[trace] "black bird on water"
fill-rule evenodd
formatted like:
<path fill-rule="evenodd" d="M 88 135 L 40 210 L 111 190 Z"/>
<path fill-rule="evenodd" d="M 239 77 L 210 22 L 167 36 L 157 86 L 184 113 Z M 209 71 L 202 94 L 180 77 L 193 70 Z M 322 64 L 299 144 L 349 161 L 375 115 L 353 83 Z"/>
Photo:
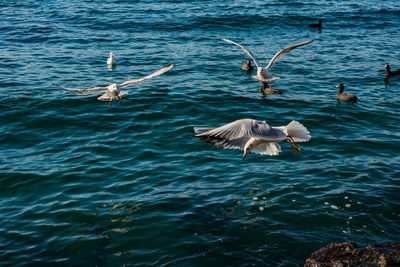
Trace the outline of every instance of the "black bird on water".
<path fill-rule="evenodd" d="M 278 90 L 279 89 L 268 88 L 268 84 L 264 82 L 263 85 L 263 87 L 261 89 L 263 94 L 266 96 L 273 94 L 280 95 L 282 94 L 282 91 Z"/>
<path fill-rule="evenodd" d="M 393 76 L 400 75 L 400 70 L 392 71 L 391 70 L 389 65 L 387 63 L 385 66 L 386 72 L 386 76 Z"/>
<path fill-rule="evenodd" d="M 337 94 L 337 98 L 339 101 L 346 102 L 350 102 L 354 103 L 358 102 L 358 98 L 354 94 L 348 93 L 344 93 L 344 85 L 340 83 L 336 86 L 337 88 L 338 86 L 339 90 Z"/>
<path fill-rule="evenodd" d="M 323 19 L 319 19 L 319 23 L 317 23 L 309 24 L 308 26 L 312 28 L 317 28 L 321 29 L 322 25 L 322 23 Z"/>
<path fill-rule="evenodd" d="M 241 66 L 241 69 L 245 71 L 252 71 L 254 68 L 251 64 L 250 60 L 246 60 L 248 61 L 243 62 Z"/>

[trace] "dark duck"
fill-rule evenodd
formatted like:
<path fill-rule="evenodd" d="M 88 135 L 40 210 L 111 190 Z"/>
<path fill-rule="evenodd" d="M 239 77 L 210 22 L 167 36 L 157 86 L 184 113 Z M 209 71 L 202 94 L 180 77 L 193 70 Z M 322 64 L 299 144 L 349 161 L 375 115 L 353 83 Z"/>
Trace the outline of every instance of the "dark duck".
<path fill-rule="evenodd" d="M 250 60 L 246 60 L 248 61 L 243 62 L 241 66 L 241 69 L 245 71 L 251 71 L 255 68 L 251 65 L 251 61 Z"/>
<path fill-rule="evenodd" d="M 281 93 L 283 92 L 277 89 L 269 88 L 268 89 L 268 84 L 264 82 L 263 85 L 263 87 L 261 89 L 262 93 L 266 96 L 274 94 L 279 95 L 283 94 Z"/>
<path fill-rule="evenodd" d="M 400 70 L 392 71 L 391 70 L 389 64 L 386 64 L 385 66 L 386 72 L 386 76 L 393 76 L 400 75 Z"/>
<path fill-rule="evenodd" d="M 317 23 L 309 24 L 309 27 L 314 28 L 321 28 L 322 27 L 322 23 L 323 19 L 319 19 L 319 22 Z"/>
<path fill-rule="evenodd" d="M 340 83 L 335 87 L 339 88 L 339 90 L 337 94 L 337 98 L 339 101 L 346 102 L 350 102 L 354 103 L 358 102 L 358 99 L 356 95 L 349 93 L 345 93 L 344 90 L 344 85 Z"/>

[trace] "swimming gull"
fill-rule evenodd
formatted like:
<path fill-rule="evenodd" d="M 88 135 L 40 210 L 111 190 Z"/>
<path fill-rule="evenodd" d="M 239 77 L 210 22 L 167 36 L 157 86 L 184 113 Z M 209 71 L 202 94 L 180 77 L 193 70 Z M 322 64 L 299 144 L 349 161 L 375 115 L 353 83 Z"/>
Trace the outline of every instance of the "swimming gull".
<path fill-rule="evenodd" d="M 100 93 L 104 93 L 102 96 L 98 97 L 98 100 L 105 101 L 110 101 L 110 107 L 112 106 L 111 103 L 112 100 L 118 99 L 118 103 L 120 103 L 119 99 L 125 97 L 129 92 L 119 90 L 122 88 L 126 87 L 130 85 L 135 84 L 162 74 L 174 67 L 174 64 L 170 64 L 165 66 L 158 70 L 144 77 L 127 81 L 121 84 L 114 83 L 108 86 L 102 87 L 95 87 L 88 89 L 72 89 L 63 87 L 54 83 L 52 84 L 64 90 L 74 92 L 82 95 Z"/>
<path fill-rule="evenodd" d="M 112 67 L 117 64 L 114 53 L 112 52 L 111 51 L 107 60 L 107 65 L 110 67 Z"/>
<path fill-rule="evenodd" d="M 257 67 L 257 76 L 253 77 L 260 81 L 260 86 L 259 90 L 261 93 L 261 85 L 265 82 L 268 84 L 272 92 L 271 83 L 270 85 L 271 82 L 279 79 L 279 77 L 272 76 L 269 71 L 269 70 L 276 61 L 284 55 L 290 51 L 295 48 L 312 42 L 312 40 L 307 41 L 298 43 L 283 49 L 276 53 L 269 63 L 266 67 L 262 67 L 252 53 L 239 44 L 233 41 L 223 38 L 221 39 L 224 41 L 233 44 L 239 47 L 251 57 Z"/>
<path fill-rule="evenodd" d="M 281 148 L 278 142 L 287 140 L 290 144 L 293 151 L 297 156 L 297 152 L 292 144 L 294 144 L 298 151 L 301 151 L 300 147 L 295 142 L 304 142 L 310 140 L 311 138 L 309 131 L 300 123 L 296 121 L 291 121 L 288 125 L 279 127 L 272 127 L 264 121 L 259 121 L 251 119 L 241 119 L 219 127 L 193 127 L 194 137 L 212 144 L 212 145 L 226 149 L 240 149 L 244 151 L 243 160 L 249 152 L 252 152 L 265 155 L 277 155 L 281 152 Z"/>

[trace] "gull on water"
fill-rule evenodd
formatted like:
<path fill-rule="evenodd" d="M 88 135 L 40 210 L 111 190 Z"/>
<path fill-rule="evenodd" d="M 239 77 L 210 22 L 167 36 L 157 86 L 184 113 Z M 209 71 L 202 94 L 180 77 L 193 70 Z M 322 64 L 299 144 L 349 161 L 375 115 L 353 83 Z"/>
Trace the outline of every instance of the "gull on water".
<path fill-rule="evenodd" d="M 72 89 L 63 87 L 58 85 L 54 83 L 52 84 L 64 90 L 74 92 L 82 95 L 100 93 L 104 93 L 102 96 L 98 97 L 98 100 L 105 101 L 110 101 L 110 108 L 112 106 L 111 101 L 118 99 L 118 103 L 120 103 L 119 99 L 124 97 L 129 93 L 120 89 L 128 86 L 134 84 L 144 81 L 144 80 L 152 78 L 162 74 L 174 67 L 174 64 L 170 64 L 165 66 L 158 70 L 144 77 L 127 81 L 121 84 L 114 83 L 108 86 L 102 87 L 95 87 L 88 89 Z"/>
<path fill-rule="evenodd" d="M 300 147 L 295 142 L 304 142 L 310 140 L 311 136 L 308 130 L 300 123 L 296 121 L 291 121 L 287 126 L 272 127 L 264 121 L 259 121 L 251 119 L 241 119 L 219 127 L 193 127 L 194 137 L 210 143 L 215 146 L 226 149 L 240 149 L 244 151 L 243 160 L 249 152 L 252 152 L 265 155 L 277 155 L 281 152 L 281 148 L 278 142 L 287 140 L 289 142 L 294 153 L 298 155 L 293 145 L 294 144 L 298 151 L 301 151 Z"/>
<path fill-rule="evenodd" d="M 290 51 L 295 48 L 312 42 L 312 40 L 307 41 L 298 43 L 283 49 L 276 53 L 274 57 L 270 60 L 269 64 L 265 67 L 262 67 L 252 53 L 239 44 L 233 41 L 226 39 L 222 38 L 223 41 L 233 44 L 239 47 L 251 57 L 255 64 L 257 68 L 257 76 L 254 76 L 254 78 L 260 81 L 260 86 L 259 90 L 261 93 L 261 87 L 264 81 L 265 82 L 270 85 L 269 86 L 272 92 L 271 84 L 270 83 L 274 81 L 279 79 L 279 77 L 273 76 L 270 74 L 269 70 L 276 61 L 284 55 Z"/>
<path fill-rule="evenodd" d="M 117 64 L 114 53 L 112 52 L 111 51 L 107 60 L 107 64 L 109 67 L 113 67 L 114 66 Z"/>

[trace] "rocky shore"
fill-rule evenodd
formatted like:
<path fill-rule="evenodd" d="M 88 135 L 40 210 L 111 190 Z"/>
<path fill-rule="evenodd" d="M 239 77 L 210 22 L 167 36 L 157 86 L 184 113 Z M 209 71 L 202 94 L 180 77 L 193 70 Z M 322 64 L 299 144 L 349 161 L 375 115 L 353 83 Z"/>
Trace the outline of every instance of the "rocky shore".
<path fill-rule="evenodd" d="M 343 243 L 332 243 L 314 252 L 306 261 L 303 267 L 345 267 L 350 266 L 359 267 L 391 267 L 400 266 L 400 244 L 391 243 L 385 244 L 378 244 L 370 245 L 364 248 L 359 248 L 356 243 L 350 242 L 345 242 Z"/>

